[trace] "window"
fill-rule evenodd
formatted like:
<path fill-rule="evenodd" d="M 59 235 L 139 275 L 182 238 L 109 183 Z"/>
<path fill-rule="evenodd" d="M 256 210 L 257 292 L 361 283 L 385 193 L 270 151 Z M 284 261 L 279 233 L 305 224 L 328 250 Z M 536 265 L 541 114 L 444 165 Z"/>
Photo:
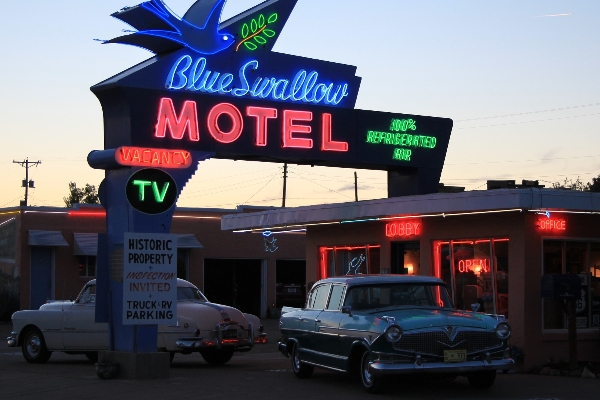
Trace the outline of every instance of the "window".
<path fill-rule="evenodd" d="M 77 304 L 95 304 L 96 294 L 96 290 L 95 292 L 96 286 L 94 285 L 86 285 L 78 297 L 76 301 Z"/>
<path fill-rule="evenodd" d="M 325 284 L 326 285 L 321 285 L 314 289 L 311 293 L 308 301 L 307 308 L 314 309 L 325 309 L 325 308 L 329 294 L 329 290 L 331 285 Z"/>
<path fill-rule="evenodd" d="M 363 245 L 359 246 L 346 246 L 320 247 L 320 271 L 321 279 L 328 277 L 335 276 L 367 274 L 380 274 L 380 245 Z"/>
<path fill-rule="evenodd" d="M 78 269 L 79 277 L 96 277 L 96 256 L 78 256 Z"/>
<path fill-rule="evenodd" d="M 543 274 L 577 274 L 581 280 L 581 296 L 576 303 L 576 318 L 577 328 L 583 328 L 600 327 L 600 320 L 599 293 L 595 290 L 600 290 L 600 274 L 598 270 L 600 266 L 600 243 L 595 242 L 575 241 L 545 240 L 543 244 Z M 543 298 L 543 329 L 568 329 L 564 300 L 559 299 Z"/>
<path fill-rule="evenodd" d="M 377 309 L 389 307 L 398 308 L 404 308 L 427 307 L 451 309 L 452 305 L 448 297 L 448 293 L 445 287 L 441 285 L 420 283 L 412 284 L 401 283 L 397 284 L 377 284 L 365 286 L 360 286 L 349 288 L 345 301 L 345 305 L 350 306 L 354 310 Z"/>
<path fill-rule="evenodd" d="M 330 310 L 340 310 L 341 308 L 345 290 L 345 286 L 339 285 L 333 285 L 330 298 L 327 309 Z"/>
<path fill-rule="evenodd" d="M 445 281 L 457 309 L 470 310 L 477 304 L 480 312 L 505 315 L 508 319 L 508 276 L 509 270 L 508 259 L 508 251 L 509 243 L 508 239 L 499 238 L 497 239 L 457 240 L 449 241 L 434 241 L 434 267 L 435 275 Z"/>

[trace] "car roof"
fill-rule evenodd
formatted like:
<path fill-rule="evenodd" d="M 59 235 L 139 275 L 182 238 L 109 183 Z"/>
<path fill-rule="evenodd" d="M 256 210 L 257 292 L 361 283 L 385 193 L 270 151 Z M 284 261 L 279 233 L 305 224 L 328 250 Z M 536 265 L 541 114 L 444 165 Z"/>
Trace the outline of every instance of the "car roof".
<path fill-rule="evenodd" d="M 439 284 L 446 285 L 443 280 L 436 277 L 426 276 L 402 275 L 353 275 L 349 276 L 344 276 L 328 278 L 316 282 L 314 286 L 315 286 L 325 283 L 338 283 L 345 284 L 349 286 L 354 286 L 378 284 L 409 283 L 414 283 Z"/>

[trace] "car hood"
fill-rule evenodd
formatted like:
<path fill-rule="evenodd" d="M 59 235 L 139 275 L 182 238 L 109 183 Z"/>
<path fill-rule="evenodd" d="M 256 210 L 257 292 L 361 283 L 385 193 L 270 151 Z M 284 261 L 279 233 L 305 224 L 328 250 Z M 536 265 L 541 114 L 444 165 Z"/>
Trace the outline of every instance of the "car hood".
<path fill-rule="evenodd" d="M 60 301 L 53 301 L 43 304 L 39 309 L 39 310 L 48 311 L 60 311 L 70 309 L 73 304 L 73 301 L 65 300 L 66 301 L 62 301 L 58 300 Z"/>
<path fill-rule="evenodd" d="M 396 310 L 387 312 L 381 311 L 378 315 L 395 318 L 397 323 L 401 325 L 404 331 L 419 329 L 453 326 L 458 327 L 479 328 L 484 329 L 489 328 L 485 315 L 471 312 L 466 312 L 455 310 L 449 311 L 425 309 L 406 309 L 404 310 Z"/>

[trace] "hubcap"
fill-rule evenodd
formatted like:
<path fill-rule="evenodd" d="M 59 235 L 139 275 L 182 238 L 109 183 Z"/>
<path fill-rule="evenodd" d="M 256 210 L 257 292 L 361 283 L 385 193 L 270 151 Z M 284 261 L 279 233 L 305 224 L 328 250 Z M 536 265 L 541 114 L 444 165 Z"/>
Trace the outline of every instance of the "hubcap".
<path fill-rule="evenodd" d="M 27 352 L 30 356 L 35 357 L 39 354 L 40 349 L 41 345 L 40 338 L 35 335 L 31 335 L 33 336 L 30 336 L 27 342 Z"/>
<path fill-rule="evenodd" d="M 363 372 L 363 379 L 366 385 L 369 386 L 372 384 L 372 376 L 369 372 L 369 353 L 365 353 L 363 356 L 362 368 Z"/>
<path fill-rule="evenodd" d="M 298 355 L 298 350 L 296 345 L 294 348 L 293 360 L 294 368 L 297 372 L 300 368 L 300 361 Z"/>

